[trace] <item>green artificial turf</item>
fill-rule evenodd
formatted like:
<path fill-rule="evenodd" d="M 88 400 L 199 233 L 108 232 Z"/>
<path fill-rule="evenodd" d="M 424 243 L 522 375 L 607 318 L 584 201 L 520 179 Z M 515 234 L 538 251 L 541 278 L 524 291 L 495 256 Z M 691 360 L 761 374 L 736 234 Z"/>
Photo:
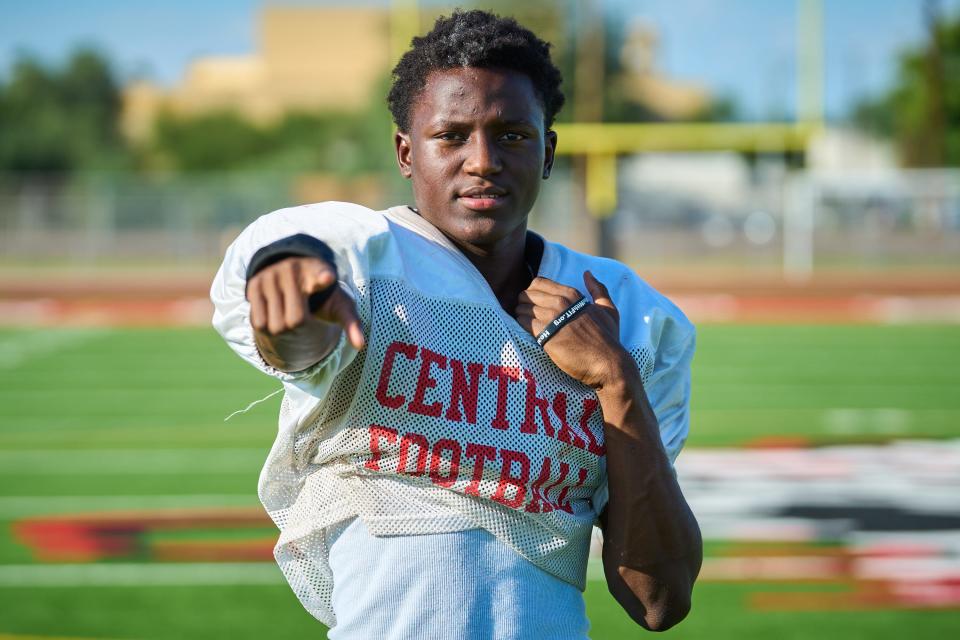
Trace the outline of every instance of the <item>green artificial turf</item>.
<path fill-rule="evenodd" d="M 211 330 L 199 329 L 121 330 L 0 330 L 0 568 L 33 562 L 29 552 L 12 538 L 10 525 L 21 517 L 98 510 L 175 507 L 188 496 L 191 507 L 255 505 L 258 470 L 275 434 L 279 395 L 225 422 L 224 417 L 277 389 L 279 385 L 237 358 Z M 690 447 L 737 446 L 772 437 L 799 437 L 815 443 L 960 436 L 960 376 L 954 360 L 960 352 L 960 326 L 745 326 L 700 326 L 694 371 Z M 323 637 L 322 629 L 301 607 L 284 583 L 251 586 L 0 587 L 0 633 L 91 638 L 284 638 Z M 756 611 L 749 606 L 749 595 L 759 590 L 803 590 L 805 585 L 698 584 L 691 617 L 669 635 L 679 638 L 877 639 L 949 637 L 958 627 L 958 611 Z M 594 638 L 625 638 L 641 635 L 608 595 L 602 581 L 590 581 L 586 596 Z"/>

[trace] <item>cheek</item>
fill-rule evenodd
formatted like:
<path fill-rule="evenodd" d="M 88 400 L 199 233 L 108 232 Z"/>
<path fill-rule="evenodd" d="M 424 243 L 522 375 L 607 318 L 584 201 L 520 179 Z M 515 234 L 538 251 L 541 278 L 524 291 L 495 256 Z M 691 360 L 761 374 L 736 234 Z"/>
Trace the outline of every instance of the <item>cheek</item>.
<path fill-rule="evenodd" d="M 415 199 L 425 205 L 429 204 L 436 206 L 443 202 L 449 200 L 448 191 L 445 187 L 450 182 L 434 172 L 428 172 L 417 170 L 413 173 L 412 187 Z"/>
<path fill-rule="evenodd" d="M 419 148 L 411 164 L 413 171 L 414 178 L 424 184 L 432 182 L 440 183 L 457 170 L 457 159 L 450 154 L 428 147 Z"/>

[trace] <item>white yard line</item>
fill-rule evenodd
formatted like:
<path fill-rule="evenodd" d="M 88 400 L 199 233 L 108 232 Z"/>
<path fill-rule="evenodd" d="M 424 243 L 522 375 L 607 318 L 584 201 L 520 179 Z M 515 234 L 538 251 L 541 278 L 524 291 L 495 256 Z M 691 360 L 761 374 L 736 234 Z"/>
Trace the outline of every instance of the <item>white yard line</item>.
<path fill-rule="evenodd" d="M 182 586 L 215 585 L 266 585 L 283 584 L 285 580 L 276 564 L 272 562 L 252 563 L 140 563 L 17 565 L 0 565 L 0 588 L 51 587 Z"/>
<path fill-rule="evenodd" d="M 13 335 L 0 341 L 0 369 L 14 369 L 34 358 L 50 355 L 67 348 L 73 347 L 107 335 L 109 331 L 102 329 L 45 329 L 40 331 L 17 332 Z"/>
<path fill-rule="evenodd" d="M 0 475 L 58 475 L 155 474 L 227 474 L 258 473 L 267 455 L 267 450 L 256 448 L 215 449 L 195 449 L 87 449 L 65 450 L 40 449 L 18 450 L 0 450 Z"/>
<path fill-rule="evenodd" d="M 124 510 L 180 508 L 256 506 L 260 504 L 252 489 L 250 493 L 238 494 L 195 494 L 173 495 L 131 496 L 0 496 L 0 518 L 7 519 L 32 515 L 51 514 L 59 515 L 72 512 L 107 510 Z"/>

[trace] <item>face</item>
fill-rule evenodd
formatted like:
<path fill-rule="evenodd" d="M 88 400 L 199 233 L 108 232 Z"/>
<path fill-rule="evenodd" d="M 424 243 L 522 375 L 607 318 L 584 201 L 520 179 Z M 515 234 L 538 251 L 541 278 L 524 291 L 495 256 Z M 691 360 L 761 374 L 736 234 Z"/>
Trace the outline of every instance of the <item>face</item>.
<path fill-rule="evenodd" d="M 412 180 L 414 198 L 421 215 L 455 241 L 479 247 L 493 247 L 505 239 L 523 237 L 528 214 L 538 196 L 541 180 L 547 177 L 552 166 L 556 141 L 556 133 L 544 131 L 544 113 L 530 80 L 526 75 L 513 71 L 467 67 L 431 72 L 412 110 L 409 131 L 396 133 L 395 144 L 401 173 Z"/>

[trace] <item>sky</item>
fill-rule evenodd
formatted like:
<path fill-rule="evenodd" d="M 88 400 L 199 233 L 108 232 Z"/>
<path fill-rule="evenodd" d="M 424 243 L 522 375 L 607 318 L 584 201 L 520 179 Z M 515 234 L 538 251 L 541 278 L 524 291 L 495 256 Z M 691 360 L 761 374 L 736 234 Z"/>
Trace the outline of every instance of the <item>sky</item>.
<path fill-rule="evenodd" d="M 256 17 L 268 0 L 0 0 L 0 77 L 5 76 L 19 52 L 29 52 L 51 63 L 62 61 L 76 45 L 91 44 L 110 56 L 122 78 L 145 76 L 167 86 L 177 83 L 190 61 L 199 56 L 244 54 L 256 52 Z M 733 97 L 745 118 L 757 120 L 793 115 L 796 100 L 797 0 L 602 0 L 606 11 L 621 14 L 626 22 L 641 20 L 660 32 L 659 68 L 669 76 L 706 86 L 713 94 Z M 897 52 L 924 40 L 923 0 L 822 0 L 824 9 L 825 108 L 829 117 L 842 118 L 861 97 L 882 91 L 895 78 Z M 356 0 L 333 2 L 294 0 L 293 4 L 385 4 L 384 0 Z M 943 11 L 956 15 L 960 10 L 960 0 L 940 0 Z"/>

